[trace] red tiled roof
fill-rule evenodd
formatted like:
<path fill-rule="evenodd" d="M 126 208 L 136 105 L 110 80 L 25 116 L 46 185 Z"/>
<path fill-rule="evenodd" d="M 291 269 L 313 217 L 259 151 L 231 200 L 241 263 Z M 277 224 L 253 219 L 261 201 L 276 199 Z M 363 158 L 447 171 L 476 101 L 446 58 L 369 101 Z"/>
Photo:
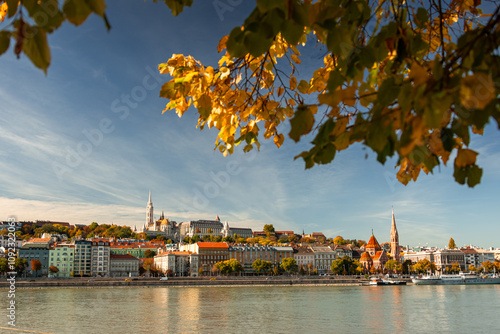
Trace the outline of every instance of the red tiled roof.
<path fill-rule="evenodd" d="M 474 249 L 468 249 L 462 248 L 464 249 L 460 249 L 463 253 L 468 254 L 477 254 L 478 252 Z"/>
<path fill-rule="evenodd" d="M 381 256 L 383 252 L 384 251 L 377 251 L 373 258 L 375 259 L 379 259 Z"/>
<path fill-rule="evenodd" d="M 119 259 L 117 260 L 126 259 L 134 259 L 139 260 L 139 259 L 129 254 L 110 254 L 110 259 Z"/>
<path fill-rule="evenodd" d="M 110 248 L 113 249 L 140 249 L 138 248 L 145 249 L 157 249 L 159 245 L 153 244 L 132 244 L 128 245 L 111 245 Z"/>
<path fill-rule="evenodd" d="M 27 241 L 29 243 L 46 243 L 50 241 L 52 239 L 50 238 L 32 238 Z"/>
<path fill-rule="evenodd" d="M 164 252 L 157 255 L 158 256 L 162 256 L 170 254 L 181 255 L 188 255 L 193 254 L 192 252 L 188 251 L 166 251 L 168 252 Z"/>
<path fill-rule="evenodd" d="M 370 248 L 375 248 L 377 250 L 381 248 L 378 242 L 374 236 L 375 235 L 372 235 L 369 240 L 368 244 L 366 245 L 365 249 Z"/>
<path fill-rule="evenodd" d="M 73 247 L 74 249 L 75 245 L 73 244 L 66 244 L 57 243 L 53 244 L 54 249 L 56 247 Z"/>
<path fill-rule="evenodd" d="M 198 242 L 197 245 L 201 248 L 228 248 L 228 244 L 224 242 L 225 243 L 211 242 Z"/>
<path fill-rule="evenodd" d="M 368 252 L 364 252 L 361 256 L 360 260 L 371 260 L 371 257 Z"/>

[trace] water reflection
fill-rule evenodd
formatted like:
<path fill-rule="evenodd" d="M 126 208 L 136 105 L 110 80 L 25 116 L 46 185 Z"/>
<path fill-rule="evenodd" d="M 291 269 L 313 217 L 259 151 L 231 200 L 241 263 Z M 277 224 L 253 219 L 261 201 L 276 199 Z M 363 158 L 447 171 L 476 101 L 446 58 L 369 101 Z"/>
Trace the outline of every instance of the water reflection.
<path fill-rule="evenodd" d="M 416 286 L 394 287 L 292 287 L 190 287 L 73 289 L 20 290 L 16 293 L 17 317 L 17 329 L 35 330 L 53 333 L 214 333 L 305 332 L 324 333 L 355 332 L 389 333 L 398 332 L 459 332 L 490 333 L 496 331 L 495 325 L 500 309 L 500 286 Z"/>

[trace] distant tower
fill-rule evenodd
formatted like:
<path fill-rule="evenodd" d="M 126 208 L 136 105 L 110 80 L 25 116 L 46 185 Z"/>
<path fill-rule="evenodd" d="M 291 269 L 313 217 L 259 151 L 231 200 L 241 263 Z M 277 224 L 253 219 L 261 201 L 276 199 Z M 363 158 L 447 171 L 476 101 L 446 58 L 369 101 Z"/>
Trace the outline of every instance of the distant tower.
<path fill-rule="evenodd" d="M 153 211 L 153 204 L 151 200 L 151 189 L 149 192 L 149 200 L 147 204 L 146 213 L 146 223 L 148 226 L 152 226 L 154 224 Z"/>
<path fill-rule="evenodd" d="M 391 254 L 394 260 L 398 261 L 400 264 L 401 260 L 399 246 L 399 238 L 395 220 L 394 211 L 392 208 L 392 216 L 391 237 L 391 243 L 390 241 L 391 247 Z"/>

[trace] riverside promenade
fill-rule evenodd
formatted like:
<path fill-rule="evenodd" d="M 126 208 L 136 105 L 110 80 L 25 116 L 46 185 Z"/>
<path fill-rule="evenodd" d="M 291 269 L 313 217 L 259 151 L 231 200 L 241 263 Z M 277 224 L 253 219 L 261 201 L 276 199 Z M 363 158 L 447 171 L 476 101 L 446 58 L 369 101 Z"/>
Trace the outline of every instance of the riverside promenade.
<path fill-rule="evenodd" d="M 17 289 L 30 288 L 81 287 L 93 288 L 91 287 L 150 287 L 173 286 L 266 286 L 270 285 L 279 286 L 308 285 L 349 285 L 353 286 L 368 285 L 368 280 L 363 277 L 335 276 L 320 277 L 310 276 L 289 276 L 267 277 L 259 277 L 245 276 L 241 277 L 233 276 L 229 277 L 221 276 L 215 277 L 173 277 L 163 281 L 158 277 L 144 278 L 90 278 L 86 277 L 80 278 L 37 278 L 17 279 L 15 284 Z M 9 287 L 9 282 L 0 280 L 0 289 Z"/>

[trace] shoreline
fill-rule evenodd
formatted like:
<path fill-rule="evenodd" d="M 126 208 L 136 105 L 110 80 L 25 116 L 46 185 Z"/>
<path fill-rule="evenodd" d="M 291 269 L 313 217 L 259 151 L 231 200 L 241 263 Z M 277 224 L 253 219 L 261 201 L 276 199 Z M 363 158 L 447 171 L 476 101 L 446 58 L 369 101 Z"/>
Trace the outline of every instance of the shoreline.
<path fill-rule="evenodd" d="M 222 287 L 267 286 L 368 286 L 369 281 L 365 279 L 327 279 L 323 278 L 319 279 L 303 278 L 275 278 L 271 279 L 261 278 L 241 278 L 237 277 L 233 278 L 223 277 L 209 278 L 170 278 L 166 281 L 160 281 L 159 278 L 143 278 L 129 281 L 125 281 L 125 278 L 121 279 L 116 278 L 112 279 L 108 279 L 104 278 L 100 279 L 39 279 L 34 281 L 20 280 L 15 282 L 16 289 L 32 289 L 55 288 L 106 288 L 140 287 L 144 288 L 159 287 Z M 0 290 L 10 288 L 10 283 L 6 281 L 0 281 Z"/>

